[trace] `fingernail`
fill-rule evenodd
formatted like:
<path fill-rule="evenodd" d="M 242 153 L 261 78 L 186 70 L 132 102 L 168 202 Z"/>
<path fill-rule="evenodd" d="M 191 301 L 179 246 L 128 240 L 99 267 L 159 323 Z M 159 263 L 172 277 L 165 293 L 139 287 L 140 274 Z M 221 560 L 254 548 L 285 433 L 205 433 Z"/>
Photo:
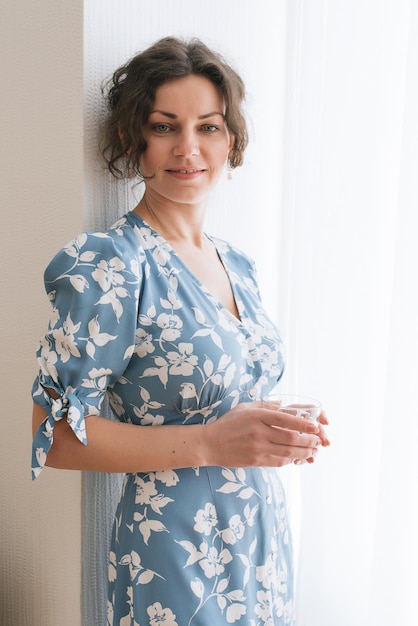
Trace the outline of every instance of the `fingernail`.
<path fill-rule="evenodd" d="M 308 430 L 310 430 L 314 432 L 318 432 L 319 431 L 319 427 L 316 421 L 307 420 Z"/>

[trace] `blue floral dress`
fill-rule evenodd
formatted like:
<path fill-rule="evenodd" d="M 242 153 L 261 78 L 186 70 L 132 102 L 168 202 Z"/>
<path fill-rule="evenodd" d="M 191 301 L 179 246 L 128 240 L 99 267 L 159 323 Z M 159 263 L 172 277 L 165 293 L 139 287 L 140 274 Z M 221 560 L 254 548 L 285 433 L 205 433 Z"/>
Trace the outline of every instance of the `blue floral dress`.
<path fill-rule="evenodd" d="M 45 286 L 53 307 L 48 330 L 38 349 L 39 374 L 33 386 L 33 400 L 44 407 L 48 415 L 35 434 L 32 465 L 34 478 L 40 473 L 53 440 L 55 421 L 65 418 L 82 444 L 87 445 L 84 417 L 98 413 L 106 393 L 117 419 L 149 428 L 156 424 L 183 424 L 210 423 L 241 402 L 257 400 L 275 384 L 283 372 L 282 344 L 276 329 L 261 306 L 252 260 L 222 240 L 212 238 L 231 283 L 240 317 L 236 318 L 212 296 L 164 239 L 132 211 L 117 221 L 106 233 L 82 233 L 55 256 L 45 272 Z M 126 475 L 114 524 L 109 566 L 108 626 L 216 626 L 231 624 L 250 626 L 280 626 L 293 623 L 291 550 L 284 494 L 277 468 L 190 467 L 178 470 L 151 471 Z M 53 388 L 59 397 L 53 401 L 44 388 Z"/>

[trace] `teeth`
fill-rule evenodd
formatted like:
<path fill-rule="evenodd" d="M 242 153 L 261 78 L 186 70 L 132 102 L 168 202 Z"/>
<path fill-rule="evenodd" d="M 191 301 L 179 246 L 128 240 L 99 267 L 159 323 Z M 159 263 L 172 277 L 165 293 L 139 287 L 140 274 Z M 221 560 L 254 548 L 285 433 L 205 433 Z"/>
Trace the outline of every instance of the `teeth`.
<path fill-rule="evenodd" d="M 198 171 L 197 169 L 192 169 L 194 170 L 176 170 L 180 173 L 188 174 L 189 173 L 194 173 Z"/>

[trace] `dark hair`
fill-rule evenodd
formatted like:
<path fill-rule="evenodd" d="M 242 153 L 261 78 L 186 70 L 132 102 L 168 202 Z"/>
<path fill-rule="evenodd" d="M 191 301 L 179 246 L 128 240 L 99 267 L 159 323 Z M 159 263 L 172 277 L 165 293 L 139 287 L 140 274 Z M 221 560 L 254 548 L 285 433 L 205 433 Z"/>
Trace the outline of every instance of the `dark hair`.
<path fill-rule="evenodd" d="M 117 178 L 143 177 L 139 167 L 140 158 L 146 148 L 143 131 L 155 98 L 156 89 L 165 82 L 193 74 L 207 78 L 216 86 L 224 100 L 225 106 L 225 122 L 234 139 L 234 144 L 230 152 L 228 162 L 230 169 L 242 165 L 244 151 L 248 142 L 247 126 L 242 109 L 245 92 L 243 81 L 237 73 L 221 55 L 213 51 L 197 38 L 186 41 L 172 37 L 166 37 L 156 42 L 149 48 L 133 57 L 128 63 L 116 70 L 103 89 L 109 108 L 109 114 L 104 124 L 103 131 L 102 152 L 110 172 Z"/>

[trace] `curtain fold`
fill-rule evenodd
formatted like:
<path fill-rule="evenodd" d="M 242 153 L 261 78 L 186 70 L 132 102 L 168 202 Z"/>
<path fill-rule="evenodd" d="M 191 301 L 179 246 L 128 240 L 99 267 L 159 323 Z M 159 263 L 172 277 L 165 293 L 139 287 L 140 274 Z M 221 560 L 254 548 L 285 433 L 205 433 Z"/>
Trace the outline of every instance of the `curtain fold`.
<path fill-rule="evenodd" d="M 298 626 L 412 626 L 418 623 L 417 527 L 418 490 L 414 480 L 414 455 L 418 432 L 416 399 L 417 391 L 417 280 L 418 256 L 414 215 L 418 202 L 418 131 L 417 126 L 418 10 L 411 0 L 297 1 L 288 3 L 287 46 L 287 99 L 284 185 L 282 204 L 282 257 L 280 314 L 289 351 L 288 388 L 322 398 L 330 416 L 332 447 L 320 454 L 314 466 L 300 468 L 300 504 L 295 522 L 298 555 Z"/>

